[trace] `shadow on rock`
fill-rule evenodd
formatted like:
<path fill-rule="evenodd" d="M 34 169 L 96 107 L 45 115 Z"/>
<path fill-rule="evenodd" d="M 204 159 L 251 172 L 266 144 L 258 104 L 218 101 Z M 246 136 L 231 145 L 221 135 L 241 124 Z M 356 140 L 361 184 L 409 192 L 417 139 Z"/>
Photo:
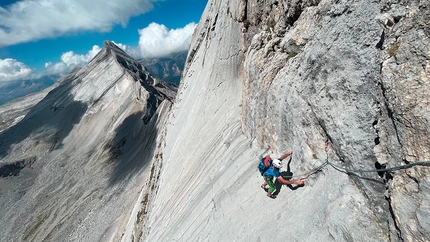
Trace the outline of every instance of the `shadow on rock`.
<path fill-rule="evenodd" d="M 46 143 L 46 149 L 51 150 L 58 148 L 62 141 L 70 132 L 73 128 L 75 124 L 79 123 L 82 117 L 88 108 L 86 104 L 79 101 L 75 101 L 70 92 L 72 85 L 69 80 L 50 92 L 46 97 L 33 107 L 25 117 L 20 122 L 6 130 L 0 134 L 0 158 L 5 158 L 13 145 L 21 142 L 32 135 L 34 144 L 25 144 L 27 149 L 35 147 L 42 143 Z"/>
<path fill-rule="evenodd" d="M 145 114 L 141 112 L 129 116 L 124 121 L 116 130 L 115 136 L 110 143 L 108 147 L 110 155 L 108 162 L 114 166 L 110 179 L 110 184 L 113 185 L 122 181 L 130 179 L 134 176 L 150 163 L 156 146 L 158 132 L 156 124 L 157 124 L 158 114 L 153 115 L 147 124 L 145 124 Z"/>

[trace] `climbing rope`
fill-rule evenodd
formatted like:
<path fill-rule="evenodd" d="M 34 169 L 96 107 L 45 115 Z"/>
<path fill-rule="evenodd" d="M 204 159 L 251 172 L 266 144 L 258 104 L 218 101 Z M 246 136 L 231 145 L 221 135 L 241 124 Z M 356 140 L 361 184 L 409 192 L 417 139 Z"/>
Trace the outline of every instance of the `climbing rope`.
<path fill-rule="evenodd" d="M 291 178 L 298 178 L 300 177 L 301 179 L 305 179 L 309 177 L 311 175 L 320 171 L 324 167 L 329 163 L 326 162 L 321 165 L 317 167 L 312 169 L 306 173 L 302 175 L 291 176 L 293 177 Z"/>
<path fill-rule="evenodd" d="M 379 169 L 364 170 L 360 169 L 349 169 L 337 164 L 333 163 L 328 160 L 328 141 L 327 139 L 324 145 L 324 150 L 326 153 L 326 158 L 325 162 L 321 165 L 317 167 L 312 169 L 306 173 L 305 174 L 292 176 L 291 177 L 290 179 L 294 178 L 298 178 L 305 179 L 309 177 L 311 175 L 318 172 L 323 169 L 326 165 L 330 165 L 337 170 L 340 170 L 341 172 L 350 173 L 356 173 L 377 172 L 388 172 L 393 171 L 410 168 L 416 166 L 430 166 L 430 161 L 426 161 L 416 162 L 404 165 L 398 166 Z"/>
<path fill-rule="evenodd" d="M 346 168 L 337 164 L 333 163 L 328 160 L 328 140 L 325 141 L 324 149 L 327 155 L 327 157 L 325 163 L 331 165 L 333 168 L 338 169 L 344 172 L 349 173 L 357 173 L 376 172 L 386 172 L 398 170 L 405 169 L 415 166 L 430 166 L 430 162 L 428 161 L 416 162 L 404 165 L 386 168 L 378 169 L 365 170 L 359 169 L 355 170 Z"/>
<path fill-rule="evenodd" d="M 321 165 L 312 169 L 306 173 L 301 175 L 289 176 L 289 179 L 298 178 L 305 179 L 309 177 L 309 176 L 322 170 L 328 164 L 328 140 L 326 140 L 324 147 L 325 153 L 326 151 L 327 157 L 326 162 L 325 162 Z"/>
<path fill-rule="evenodd" d="M 287 176 L 284 177 L 290 179 L 296 178 L 305 179 L 309 177 L 309 176 L 322 170 L 322 169 L 329 163 L 325 162 L 323 164 L 310 170 L 304 174 L 299 175 Z"/>
<path fill-rule="evenodd" d="M 428 161 L 416 162 L 404 165 L 386 168 L 381 169 L 365 170 L 360 169 L 356 170 L 354 170 L 348 169 L 337 164 L 335 164 L 327 160 L 326 161 L 325 163 L 330 165 L 334 167 L 335 168 L 340 169 L 345 172 L 350 173 L 355 173 L 374 172 L 386 172 L 398 170 L 405 169 L 415 166 L 430 166 L 430 161 Z"/>

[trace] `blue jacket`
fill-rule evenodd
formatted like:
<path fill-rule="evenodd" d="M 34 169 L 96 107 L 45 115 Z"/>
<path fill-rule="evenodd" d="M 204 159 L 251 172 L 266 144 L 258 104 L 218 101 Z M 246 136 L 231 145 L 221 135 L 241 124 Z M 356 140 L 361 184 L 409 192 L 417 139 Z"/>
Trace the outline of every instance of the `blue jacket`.
<path fill-rule="evenodd" d="M 280 174 L 279 169 L 273 167 L 269 167 L 267 171 L 264 174 L 264 176 L 269 177 L 274 177 L 276 178 L 280 176 Z"/>

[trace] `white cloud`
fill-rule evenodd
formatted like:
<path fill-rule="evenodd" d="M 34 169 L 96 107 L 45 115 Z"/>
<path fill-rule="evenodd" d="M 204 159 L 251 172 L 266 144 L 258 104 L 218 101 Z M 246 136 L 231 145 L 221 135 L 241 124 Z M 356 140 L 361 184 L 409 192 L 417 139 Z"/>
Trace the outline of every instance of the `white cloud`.
<path fill-rule="evenodd" d="M 14 59 L 9 58 L 5 59 L 0 59 L 0 86 L 10 82 L 25 79 L 35 72 L 34 71 L 23 63 L 16 60 Z"/>
<path fill-rule="evenodd" d="M 138 59 L 143 58 L 158 57 L 162 57 L 174 53 L 188 50 L 190 46 L 191 42 L 192 35 L 196 26 L 196 23 L 189 23 L 184 28 L 173 29 L 169 30 L 165 25 L 155 23 L 151 23 L 145 28 L 138 30 L 140 36 L 139 41 L 138 47 L 132 47 L 124 45 L 119 43 L 114 43 L 132 57 Z"/>
<path fill-rule="evenodd" d="M 152 23 L 147 28 L 137 30 L 140 35 L 139 44 L 137 47 L 133 47 L 114 42 L 117 46 L 125 51 L 129 55 L 136 59 L 151 57 L 162 57 L 176 52 L 188 50 L 191 42 L 191 38 L 196 25 L 195 23 L 188 24 L 183 28 L 181 28 L 170 30 L 162 24 Z M 62 54 L 60 62 L 54 64 L 50 62 L 45 64 L 45 70 L 43 75 L 56 74 L 65 74 L 71 71 L 75 66 L 83 66 L 89 62 L 101 49 L 98 45 L 94 45 L 92 49 L 85 55 L 80 55 L 76 54 L 72 51 L 67 52 Z"/>
<path fill-rule="evenodd" d="M 165 56 L 172 53 L 180 51 L 184 51 L 189 49 L 193 32 L 197 24 L 193 23 L 188 24 L 183 28 L 169 30 L 166 26 L 155 23 L 152 23 L 147 27 L 138 31 L 140 36 L 139 41 L 139 45 L 140 57 L 158 57 Z"/>
<path fill-rule="evenodd" d="M 63 53 L 61 57 L 61 61 L 56 63 L 55 64 L 50 62 L 44 64 L 46 69 L 42 75 L 61 74 L 65 74 L 71 71 L 74 67 L 79 66 L 83 66 L 89 62 L 101 49 L 98 45 L 94 45 L 92 49 L 87 52 L 89 53 L 82 55 L 76 54 L 72 51 L 70 51 Z"/>
<path fill-rule="evenodd" d="M 127 53 L 127 54 L 136 59 L 140 58 L 140 56 L 139 49 L 137 48 L 128 46 L 120 43 L 116 43 L 115 41 L 112 41 L 114 44 Z"/>
<path fill-rule="evenodd" d="M 64 52 L 61 57 L 61 61 L 54 63 L 51 62 L 45 63 L 45 69 L 42 73 L 38 73 L 34 70 L 27 66 L 23 63 L 11 58 L 4 59 L 0 59 L 0 87 L 13 82 L 18 82 L 23 80 L 34 79 L 49 75 L 61 75 L 69 73 L 74 67 L 79 66 L 83 66 L 87 64 L 101 49 L 98 45 L 94 45 L 91 50 L 89 50 L 87 54 L 79 55 L 81 54 L 76 54 L 72 51 Z"/>
<path fill-rule="evenodd" d="M 149 11 L 153 8 L 152 2 L 156 0 L 51 0 L 28 0 L 24 1 L 19 1 L 11 5 L 6 8 L 0 7 L 0 47 L 39 39 L 49 37 L 56 37 L 68 32 L 72 32 L 80 30 L 105 31 L 109 31 L 114 24 L 121 24 L 125 26 L 131 16 L 136 16 Z"/>
<path fill-rule="evenodd" d="M 133 47 L 127 46 L 120 43 L 114 43 L 128 54 L 136 59 L 150 57 L 162 57 L 176 52 L 188 50 L 191 42 L 191 38 L 196 25 L 195 23 L 191 23 L 182 28 L 174 29 L 170 30 L 163 25 L 155 23 L 151 23 L 148 27 L 138 30 L 140 37 L 138 47 Z M 51 62 L 45 63 L 45 70 L 41 73 L 37 73 L 23 63 L 13 59 L 0 59 L 0 84 L 13 81 L 19 81 L 34 78 L 39 78 L 48 75 L 60 75 L 69 73 L 74 67 L 86 65 L 101 49 L 98 45 L 94 45 L 86 54 L 77 54 L 72 51 L 63 53 L 59 62 L 53 63 Z"/>

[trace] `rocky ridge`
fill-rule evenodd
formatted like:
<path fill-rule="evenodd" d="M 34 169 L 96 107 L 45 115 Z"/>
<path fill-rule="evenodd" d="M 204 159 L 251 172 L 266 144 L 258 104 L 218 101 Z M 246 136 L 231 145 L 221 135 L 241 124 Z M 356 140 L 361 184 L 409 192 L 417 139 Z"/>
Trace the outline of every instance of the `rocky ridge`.
<path fill-rule="evenodd" d="M 180 81 L 187 55 L 187 51 L 184 52 L 174 53 L 168 56 L 159 58 L 147 58 L 138 60 L 139 63 L 143 64 L 149 73 L 163 80 L 173 84 L 179 86 Z"/>
<path fill-rule="evenodd" d="M 119 240 L 129 218 L 128 214 L 145 184 L 157 167 L 155 160 L 157 144 L 162 136 L 164 124 L 176 91 L 173 86 L 151 76 L 143 66 L 128 56 L 113 43 L 105 42 L 103 50 L 86 66 L 67 75 L 39 102 L 34 106 L 22 120 L 0 133 L 1 176 L 0 181 L 1 199 L 0 241 L 96 241 Z"/>

